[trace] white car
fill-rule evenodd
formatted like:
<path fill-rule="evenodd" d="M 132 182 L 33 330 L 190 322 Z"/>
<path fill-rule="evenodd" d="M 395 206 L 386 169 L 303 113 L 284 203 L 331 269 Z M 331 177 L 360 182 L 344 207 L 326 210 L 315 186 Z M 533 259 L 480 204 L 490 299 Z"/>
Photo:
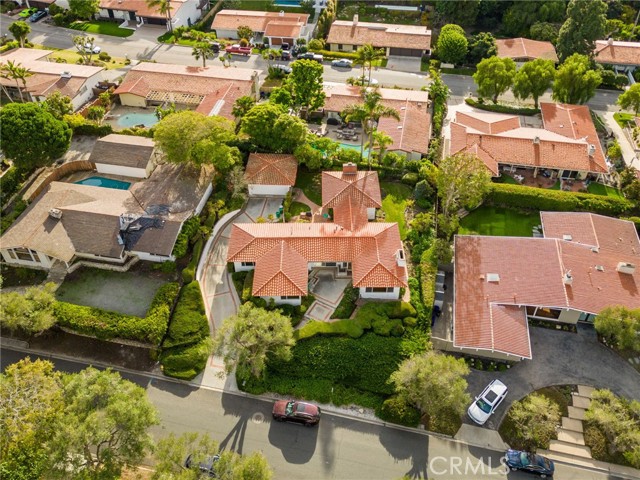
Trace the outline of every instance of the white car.
<path fill-rule="evenodd" d="M 84 48 L 85 53 L 89 53 L 98 54 L 101 52 L 101 47 L 95 45 L 90 43 L 88 43 L 84 45 L 83 50 Z"/>
<path fill-rule="evenodd" d="M 508 390 L 505 384 L 496 379 L 489 383 L 480 395 L 476 397 L 474 401 L 469 408 L 467 413 L 474 422 L 480 425 L 484 425 L 488 419 L 494 412 L 506 396 Z"/>
<path fill-rule="evenodd" d="M 336 67 L 345 68 L 351 68 L 353 63 L 351 60 L 347 59 L 337 59 L 332 61 L 332 66 Z"/>
<path fill-rule="evenodd" d="M 275 64 L 270 67 L 274 70 L 278 70 L 282 72 L 287 75 L 291 73 L 292 72 L 292 68 L 287 65 L 283 64 Z"/>

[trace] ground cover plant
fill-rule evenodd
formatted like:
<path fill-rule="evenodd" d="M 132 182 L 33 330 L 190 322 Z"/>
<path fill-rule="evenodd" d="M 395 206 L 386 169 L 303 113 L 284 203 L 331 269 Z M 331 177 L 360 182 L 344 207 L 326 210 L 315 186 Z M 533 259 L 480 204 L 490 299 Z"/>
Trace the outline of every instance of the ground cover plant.
<path fill-rule="evenodd" d="M 321 182 L 321 174 L 317 172 L 310 172 L 305 168 L 299 168 L 297 174 L 295 187 L 301 189 L 307 198 L 318 205 L 322 205 Z"/>
<path fill-rule="evenodd" d="M 613 196 L 611 197 L 623 198 L 623 196 L 619 190 L 613 187 L 594 182 L 593 182 L 588 185 L 587 189 L 588 193 L 596 195 Z"/>
<path fill-rule="evenodd" d="M 500 207 L 483 206 L 472 211 L 468 215 L 461 219 L 459 233 L 462 234 L 471 234 L 501 236 L 512 236 L 531 237 L 533 227 L 540 224 L 540 217 L 538 213 L 526 212 Z"/>
<path fill-rule="evenodd" d="M 381 182 L 381 186 L 383 198 L 382 203 L 382 208 L 385 213 L 385 222 L 397 222 L 401 238 L 403 241 L 406 237 L 408 229 L 405 219 L 405 214 L 408 202 L 412 195 L 412 191 L 410 187 L 399 183 Z"/>
<path fill-rule="evenodd" d="M 132 35 L 136 30 L 120 28 L 117 23 L 106 21 L 91 20 L 93 21 L 77 21 L 70 24 L 69 28 L 95 34 L 110 35 L 124 38 Z"/>

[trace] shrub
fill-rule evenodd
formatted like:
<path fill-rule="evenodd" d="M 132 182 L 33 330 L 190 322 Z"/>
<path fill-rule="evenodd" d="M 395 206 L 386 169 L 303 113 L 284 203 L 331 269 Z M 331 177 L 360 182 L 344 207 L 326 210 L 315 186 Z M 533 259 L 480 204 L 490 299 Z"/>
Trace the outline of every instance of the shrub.
<path fill-rule="evenodd" d="M 486 104 L 483 102 L 477 101 L 471 98 L 466 98 L 465 102 L 469 105 L 479 109 L 495 112 L 502 113 L 530 116 L 535 115 L 540 113 L 540 109 L 521 107 L 514 107 L 503 105 Z"/>
<path fill-rule="evenodd" d="M 28 206 L 26 202 L 20 199 L 21 200 L 16 201 L 11 212 L 7 214 L 1 216 L 0 223 L 0 234 L 4 233 L 22 213 Z"/>
<path fill-rule="evenodd" d="M 73 128 L 74 135 L 78 135 L 95 136 L 102 137 L 113 133 L 112 125 L 107 124 L 99 125 L 90 122 L 86 122 L 76 126 L 69 125 Z"/>
<path fill-rule="evenodd" d="M 331 317 L 331 318 L 344 319 L 349 319 L 354 310 L 356 306 L 356 302 L 358 298 L 358 289 L 354 288 L 350 284 L 344 289 L 344 294 L 338 306 L 335 310 Z"/>
<path fill-rule="evenodd" d="M 101 51 L 98 56 L 99 60 L 106 62 L 107 62 L 111 61 L 111 57 L 107 52 Z"/>
<path fill-rule="evenodd" d="M 107 311 L 97 308 L 77 305 L 64 302 L 55 302 L 54 307 L 54 315 L 58 324 L 80 333 L 106 340 L 116 338 L 132 340 L 150 343 L 155 345 L 159 344 L 166 332 L 169 321 L 170 312 L 179 290 L 179 285 L 175 283 L 169 283 L 159 288 L 144 318 Z"/>
<path fill-rule="evenodd" d="M 312 337 L 318 335 L 345 335 L 355 339 L 361 337 L 365 331 L 360 324 L 355 320 L 345 319 L 347 320 L 339 320 L 332 322 L 327 322 L 314 320 L 310 320 L 304 327 L 294 331 L 294 337 L 296 340 L 300 340 Z"/>
<path fill-rule="evenodd" d="M 168 329 L 167 336 L 162 345 L 163 349 L 167 349 L 172 347 L 192 345 L 209 336 L 209 328 L 201 293 L 199 282 L 195 281 L 186 285 L 182 288 Z"/>
<path fill-rule="evenodd" d="M 12 165 L 0 179 L 0 204 L 4 205 L 9 200 L 13 194 L 19 190 L 28 172 L 20 171 Z"/>
<path fill-rule="evenodd" d="M 250 270 L 245 277 L 242 290 L 238 292 L 241 296 L 242 303 L 249 301 L 252 296 L 252 291 L 254 274 L 255 270 Z"/>
<path fill-rule="evenodd" d="M 569 192 L 558 190 L 543 189 L 510 184 L 491 184 L 485 199 L 487 203 L 497 206 L 548 211 L 584 211 L 613 216 L 618 216 L 630 210 L 633 206 L 628 200 L 618 197 Z"/>
<path fill-rule="evenodd" d="M 417 325 L 417 318 L 415 317 L 407 317 L 403 319 L 403 325 L 406 327 L 413 327 Z"/>
<path fill-rule="evenodd" d="M 182 277 L 184 284 L 188 284 L 193 282 L 204 244 L 204 238 L 199 238 L 194 245 L 191 259 L 188 265 L 183 269 L 182 273 Z"/>
<path fill-rule="evenodd" d="M 410 427 L 416 427 L 420 421 L 421 415 L 420 411 L 414 407 L 406 403 L 401 397 L 394 396 L 385 400 L 379 409 L 376 409 L 376 414 L 381 420 L 393 423 Z"/>
<path fill-rule="evenodd" d="M 180 233 L 173 248 L 172 255 L 176 258 L 182 258 L 187 254 L 189 243 L 195 236 L 198 233 L 200 225 L 200 217 L 194 216 L 183 223 Z"/>
<path fill-rule="evenodd" d="M 163 373 L 168 376 L 185 380 L 191 380 L 206 367 L 206 363 L 211 351 L 211 344 L 210 339 L 204 339 L 196 344 L 184 347 L 177 347 L 162 352 L 159 359 L 162 366 Z"/>
<path fill-rule="evenodd" d="M 402 176 L 401 182 L 408 185 L 413 186 L 417 184 L 419 179 L 418 174 L 413 172 L 409 172 Z"/>

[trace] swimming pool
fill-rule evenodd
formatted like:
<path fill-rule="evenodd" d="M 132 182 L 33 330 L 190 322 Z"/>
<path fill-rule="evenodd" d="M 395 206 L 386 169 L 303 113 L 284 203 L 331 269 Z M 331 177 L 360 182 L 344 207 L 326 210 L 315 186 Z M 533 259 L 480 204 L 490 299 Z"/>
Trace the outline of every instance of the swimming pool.
<path fill-rule="evenodd" d="M 93 176 L 74 183 L 77 184 L 107 188 L 117 189 L 122 190 L 126 190 L 130 187 L 131 183 L 106 178 L 97 176 Z"/>
<path fill-rule="evenodd" d="M 117 125 L 123 127 L 127 128 L 132 127 L 139 125 L 143 125 L 146 127 L 150 127 L 158 123 L 158 119 L 155 113 L 129 113 L 120 116 L 117 120 Z"/>
<path fill-rule="evenodd" d="M 275 6 L 300 7 L 301 0 L 276 0 Z"/>

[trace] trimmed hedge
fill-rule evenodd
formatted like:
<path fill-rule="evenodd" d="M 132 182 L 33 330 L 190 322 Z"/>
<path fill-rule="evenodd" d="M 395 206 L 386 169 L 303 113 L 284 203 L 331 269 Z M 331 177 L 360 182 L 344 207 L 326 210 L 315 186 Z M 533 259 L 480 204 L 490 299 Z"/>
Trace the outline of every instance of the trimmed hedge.
<path fill-rule="evenodd" d="M 188 284 L 194 281 L 196 271 L 204 245 L 204 238 L 199 238 L 194 245 L 191 259 L 188 265 L 183 269 L 182 274 L 183 283 Z"/>
<path fill-rule="evenodd" d="M 540 109 L 523 107 L 511 107 L 506 105 L 494 104 L 489 104 L 475 100 L 471 98 L 466 98 L 465 102 L 469 105 L 479 109 L 493 112 L 510 114 L 519 115 L 532 116 L 540 113 Z"/>
<path fill-rule="evenodd" d="M 173 248 L 172 255 L 178 259 L 183 257 L 187 254 L 189 243 L 199 230 L 200 224 L 200 217 L 194 216 L 185 221 L 182 226 Z"/>
<path fill-rule="evenodd" d="M 408 404 L 402 399 L 396 395 L 385 400 L 381 406 L 376 411 L 376 415 L 382 420 L 393 423 L 410 427 L 417 427 L 421 418 L 421 414 L 419 410 Z"/>
<path fill-rule="evenodd" d="M 338 59 L 347 59 L 356 60 L 357 58 L 357 53 L 347 52 L 334 51 L 324 50 L 314 50 L 314 53 L 320 54 L 329 59 L 333 58 Z"/>
<path fill-rule="evenodd" d="M 79 333 L 105 340 L 117 338 L 149 343 L 155 345 L 160 343 L 167 330 L 171 309 L 179 290 L 179 285 L 175 283 L 169 283 L 159 288 L 144 318 L 104 310 L 97 308 L 56 301 L 54 304 L 53 313 L 58 325 L 71 329 Z"/>
<path fill-rule="evenodd" d="M 93 123 L 86 122 L 80 125 L 76 126 L 73 130 L 74 135 L 78 135 L 95 136 L 102 137 L 113 133 L 113 127 L 109 124 L 98 125 Z"/>
<path fill-rule="evenodd" d="M 569 192 L 558 190 L 543 189 L 518 185 L 492 183 L 484 201 L 491 205 L 532 210 L 553 211 L 583 211 L 612 216 L 618 216 L 633 209 L 633 204 L 624 198 L 590 194 Z"/>
<path fill-rule="evenodd" d="M 0 205 L 4 206 L 4 205 L 10 198 L 13 194 L 19 190 L 26 177 L 28 172 L 20 171 L 12 165 L 0 179 Z"/>
<path fill-rule="evenodd" d="M 356 302 L 358 298 L 358 289 L 354 288 L 351 283 L 345 288 L 343 296 L 339 304 L 330 318 L 349 319 L 356 307 Z"/>
<path fill-rule="evenodd" d="M 202 371 L 206 367 L 206 363 L 211 351 L 211 341 L 207 338 L 194 345 L 174 348 L 162 352 L 160 356 L 160 362 L 162 365 L 163 373 L 168 376 L 184 380 L 191 380 Z"/>

